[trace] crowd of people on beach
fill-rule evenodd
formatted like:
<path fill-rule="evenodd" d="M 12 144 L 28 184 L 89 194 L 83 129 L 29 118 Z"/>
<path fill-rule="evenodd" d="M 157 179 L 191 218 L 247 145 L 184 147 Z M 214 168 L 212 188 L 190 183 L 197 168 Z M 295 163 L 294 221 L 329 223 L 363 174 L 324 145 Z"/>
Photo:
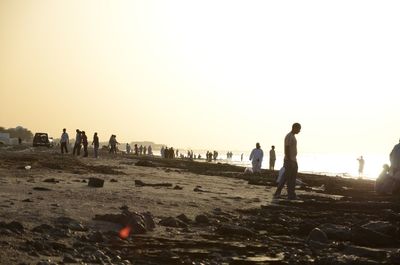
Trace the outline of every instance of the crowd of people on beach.
<path fill-rule="evenodd" d="M 275 198 L 279 198 L 285 183 L 287 187 L 288 199 L 297 199 L 295 191 L 296 179 L 298 171 L 297 156 L 297 141 L 295 135 L 299 133 L 302 126 L 298 123 L 294 123 L 290 132 L 285 136 L 284 143 L 284 160 L 283 166 L 280 171 L 280 175 L 278 179 L 277 188 L 274 195 Z M 390 166 L 387 164 L 383 165 L 383 170 L 376 180 L 375 187 L 375 191 L 380 194 L 394 194 L 400 193 L 400 140 L 393 148 L 390 154 Z M 76 128 L 75 142 L 73 146 L 72 155 L 80 156 L 83 146 L 83 157 L 88 157 L 88 146 L 89 142 L 86 132 Z M 201 155 L 196 156 L 192 150 L 187 151 L 187 157 L 172 147 L 162 146 L 160 153 L 161 158 L 172 159 L 176 158 L 189 159 L 201 159 Z M 252 165 L 251 172 L 255 174 L 260 174 L 264 153 L 259 142 L 256 146 L 251 152 L 249 158 Z M 137 156 L 148 155 L 153 155 L 152 147 L 134 144 L 133 152 L 130 144 L 126 143 L 126 154 L 133 154 Z M 69 140 L 69 136 L 64 127 L 60 140 L 61 154 L 68 153 Z M 110 154 L 116 154 L 118 149 L 118 142 L 115 134 L 111 134 L 107 147 Z M 275 170 L 276 154 L 274 145 L 272 145 L 269 154 L 269 170 Z M 99 142 L 99 138 L 97 132 L 95 132 L 92 141 L 94 157 L 98 158 Z M 218 156 L 218 151 L 211 152 L 207 150 L 205 160 L 209 162 L 217 160 Z M 362 175 L 365 162 L 363 156 L 358 157 L 359 167 L 359 177 Z M 227 154 L 227 159 L 232 158 L 233 154 L 230 150 Z M 243 154 L 241 154 L 241 160 L 243 160 Z"/>

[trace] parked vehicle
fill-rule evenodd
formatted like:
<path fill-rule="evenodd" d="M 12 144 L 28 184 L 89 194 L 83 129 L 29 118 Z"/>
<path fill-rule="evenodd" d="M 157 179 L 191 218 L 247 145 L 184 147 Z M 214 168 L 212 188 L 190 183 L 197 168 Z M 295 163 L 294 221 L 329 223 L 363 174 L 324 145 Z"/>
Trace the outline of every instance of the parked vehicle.
<path fill-rule="evenodd" d="M 53 145 L 53 141 L 51 141 L 47 133 L 35 133 L 33 140 L 33 147 L 41 146 L 52 147 Z"/>

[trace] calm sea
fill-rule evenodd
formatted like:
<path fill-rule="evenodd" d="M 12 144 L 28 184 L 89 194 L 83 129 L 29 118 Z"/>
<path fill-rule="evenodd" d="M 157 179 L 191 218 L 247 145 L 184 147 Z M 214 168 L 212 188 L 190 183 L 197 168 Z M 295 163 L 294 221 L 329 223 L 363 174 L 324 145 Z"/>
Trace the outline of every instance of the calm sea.
<path fill-rule="evenodd" d="M 299 167 L 299 172 L 307 173 L 311 173 L 332 176 L 337 176 L 353 178 L 358 178 L 359 176 L 358 170 L 359 164 L 357 159 L 361 155 L 353 154 L 299 154 L 297 158 Z M 381 172 L 383 164 L 389 164 L 389 154 L 363 154 L 364 162 L 365 160 L 363 175 L 360 177 L 373 180 L 377 178 Z M 231 159 L 227 159 L 227 151 L 218 151 L 219 153 L 217 162 L 226 163 L 247 167 L 251 167 L 251 161 L 249 161 L 249 152 L 243 152 L 243 161 L 241 161 L 241 156 L 242 152 L 239 151 L 233 152 L 233 156 Z M 275 170 L 279 170 L 283 165 L 283 154 L 277 154 L 277 158 L 275 166 Z M 265 169 L 269 168 L 269 152 L 264 152 L 264 159 L 261 167 Z M 199 153 L 204 160 L 206 151 L 202 150 L 193 150 L 194 154 L 198 155 Z M 159 150 L 154 153 L 159 156 Z M 186 155 L 187 150 L 182 153 Z"/>

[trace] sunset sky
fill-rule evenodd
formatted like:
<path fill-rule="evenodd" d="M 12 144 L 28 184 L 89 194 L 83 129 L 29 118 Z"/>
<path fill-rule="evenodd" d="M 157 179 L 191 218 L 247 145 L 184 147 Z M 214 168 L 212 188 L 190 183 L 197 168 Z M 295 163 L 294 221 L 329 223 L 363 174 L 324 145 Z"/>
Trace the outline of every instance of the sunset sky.
<path fill-rule="evenodd" d="M 258 140 L 266 151 L 273 144 L 282 152 L 284 135 L 290 131 L 293 122 L 300 122 L 303 127 L 298 137 L 299 151 L 314 153 L 328 152 L 389 153 L 400 137 L 399 99 L 400 77 L 400 1 L 265 1 L 201 0 L 164 1 L 38 0 L 0 0 L 0 126 L 11 127 L 21 125 L 34 131 L 45 131 L 57 139 L 65 126 L 72 139 L 76 128 L 84 129 L 91 137 L 96 130 L 104 142 L 115 133 L 119 142 L 148 140 L 182 148 L 198 148 L 228 150 L 250 150 Z"/>

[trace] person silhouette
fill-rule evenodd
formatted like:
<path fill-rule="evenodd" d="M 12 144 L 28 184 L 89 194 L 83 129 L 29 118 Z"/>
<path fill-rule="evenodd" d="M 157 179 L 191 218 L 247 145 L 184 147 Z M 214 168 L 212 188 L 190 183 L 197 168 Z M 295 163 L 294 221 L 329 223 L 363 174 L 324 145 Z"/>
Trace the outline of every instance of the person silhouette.
<path fill-rule="evenodd" d="M 363 156 L 361 156 L 357 159 L 359 163 L 358 174 L 359 172 L 359 177 L 362 177 L 365 163 L 365 159 L 364 161 Z"/>
<path fill-rule="evenodd" d="M 274 170 L 275 163 L 276 159 L 275 146 L 273 145 L 272 144 L 271 149 L 269 153 L 270 157 L 269 158 L 269 168 L 270 170 Z"/>
<path fill-rule="evenodd" d="M 253 149 L 250 155 L 249 160 L 253 161 L 252 162 L 252 165 L 253 173 L 259 173 L 261 172 L 261 168 L 263 157 L 263 151 L 259 143 L 256 143 L 256 148 Z"/>
<path fill-rule="evenodd" d="M 283 174 L 282 179 L 279 183 L 274 195 L 274 198 L 279 198 L 283 187 L 287 182 L 288 200 L 296 200 L 297 198 L 295 191 L 296 179 L 298 171 L 297 154 L 297 140 L 295 135 L 299 133 L 301 129 L 301 125 L 299 123 L 295 123 L 292 125 L 292 129 L 286 136 L 284 142 L 285 149 L 284 164 L 285 170 Z"/>
<path fill-rule="evenodd" d="M 390 163 L 391 161 L 390 170 L 392 175 L 396 175 L 397 171 L 400 171 L 400 141 L 399 139 L 399 143 L 394 146 L 390 154 Z"/>

